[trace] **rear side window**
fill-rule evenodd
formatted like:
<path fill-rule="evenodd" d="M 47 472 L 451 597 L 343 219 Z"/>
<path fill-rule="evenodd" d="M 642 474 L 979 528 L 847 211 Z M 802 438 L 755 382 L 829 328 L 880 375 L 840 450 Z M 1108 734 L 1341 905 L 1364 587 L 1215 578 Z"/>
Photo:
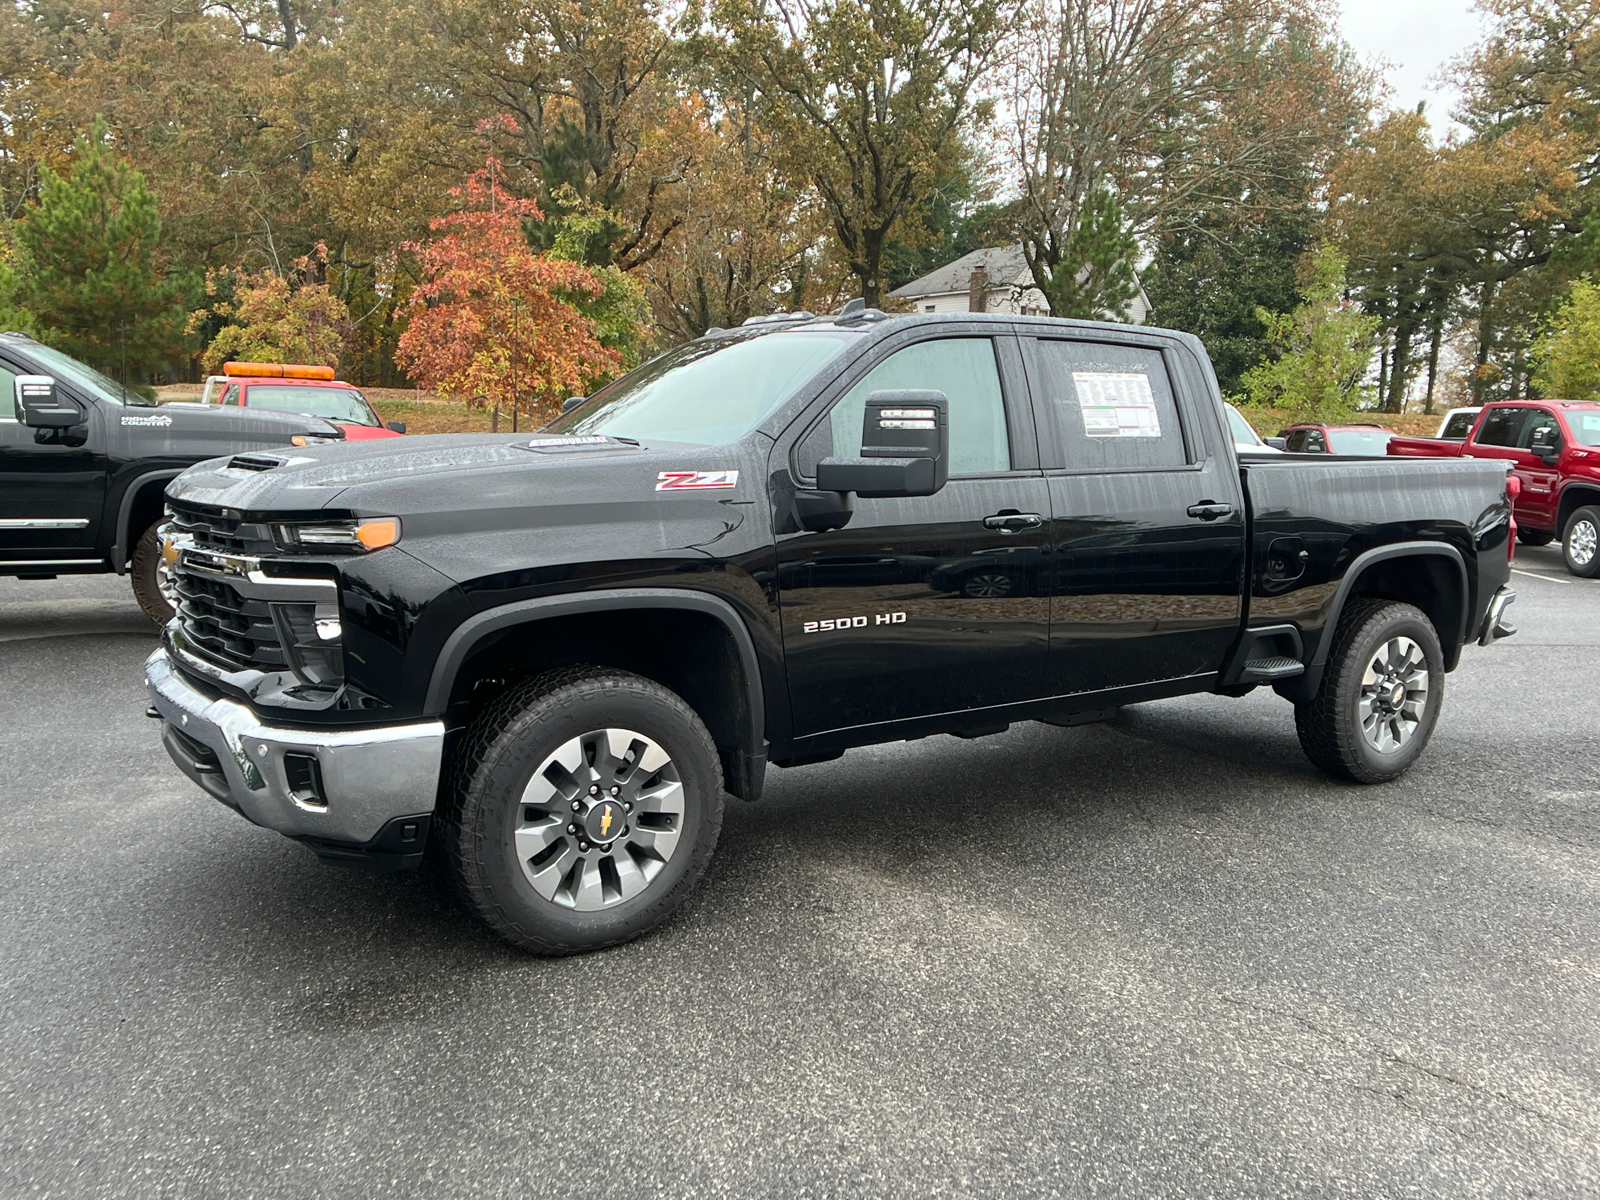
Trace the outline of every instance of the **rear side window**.
<path fill-rule="evenodd" d="M 1138 470 L 1180 467 L 1189 462 L 1176 402 L 1161 352 L 1153 348 L 1040 338 L 1037 343 L 1044 388 L 1054 409 L 1056 426 L 1067 470 Z"/>
<path fill-rule="evenodd" d="M 1476 440 L 1481 445 L 1513 448 L 1517 446 L 1519 436 L 1529 410 L 1524 408 L 1507 407 L 1491 409 L 1484 418 Z"/>
<path fill-rule="evenodd" d="M 1460 412 L 1452 415 L 1448 418 L 1445 428 L 1440 437 L 1448 439 L 1466 438 L 1477 414 L 1469 412 Z"/>

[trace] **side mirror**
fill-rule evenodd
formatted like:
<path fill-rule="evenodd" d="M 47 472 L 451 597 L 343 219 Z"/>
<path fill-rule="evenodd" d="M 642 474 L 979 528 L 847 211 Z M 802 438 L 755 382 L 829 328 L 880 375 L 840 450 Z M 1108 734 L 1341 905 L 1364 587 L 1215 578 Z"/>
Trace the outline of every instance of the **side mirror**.
<path fill-rule="evenodd" d="M 14 402 L 16 419 L 25 426 L 37 429 L 65 429 L 84 423 L 85 415 L 81 407 L 73 400 L 59 393 L 55 378 L 43 375 L 20 375 L 16 377 Z"/>
<path fill-rule="evenodd" d="M 406 422 L 386 422 L 386 428 L 391 431 L 398 434 L 405 434 L 407 429 Z"/>
<path fill-rule="evenodd" d="M 1263 438 L 1266 445 L 1272 448 L 1282 451 L 1286 450 L 1287 439 L 1280 436 Z"/>
<path fill-rule="evenodd" d="M 1548 426 L 1534 431 L 1530 438 L 1529 447 L 1530 452 L 1541 458 L 1548 465 L 1553 465 L 1561 452 L 1562 446 L 1560 435 L 1556 428 Z"/>
<path fill-rule="evenodd" d="M 942 392 L 914 390 L 872 392 L 865 407 L 861 456 L 849 458 L 825 457 L 817 467 L 817 488 L 822 491 L 851 492 L 865 498 L 885 498 L 935 495 L 947 483 L 949 458 L 948 401 Z"/>
<path fill-rule="evenodd" d="M 586 396 L 579 395 L 569 397 L 563 401 L 561 411 L 564 414 L 588 400 Z"/>

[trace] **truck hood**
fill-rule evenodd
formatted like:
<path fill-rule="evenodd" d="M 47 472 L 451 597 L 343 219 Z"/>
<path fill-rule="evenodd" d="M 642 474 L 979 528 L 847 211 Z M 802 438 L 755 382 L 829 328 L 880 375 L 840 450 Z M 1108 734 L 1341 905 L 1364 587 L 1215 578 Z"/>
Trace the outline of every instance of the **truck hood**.
<path fill-rule="evenodd" d="M 503 561 L 613 559 L 629 548 L 618 545 L 618 530 L 644 554 L 706 546 L 741 526 L 761 495 L 768 443 L 759 433 L 722 448 L 604 438 L 448 434 L 399 438 L 238 455 L 192 467 L 169 486 L 169 497 L 265 517 L 290 518 L 322 511 L 401 518 L 401 548 L 456 580 L 482 572 L 485 564 Z"/>

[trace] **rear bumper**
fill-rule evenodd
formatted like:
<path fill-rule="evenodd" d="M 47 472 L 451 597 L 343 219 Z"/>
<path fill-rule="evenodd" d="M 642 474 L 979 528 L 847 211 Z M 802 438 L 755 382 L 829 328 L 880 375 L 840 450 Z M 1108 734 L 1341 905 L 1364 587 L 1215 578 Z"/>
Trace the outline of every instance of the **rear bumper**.
<path fill-rule="evenodd" d="M 1478 645 L 1487 646 L 1500 639 L 1514 634 L 1516 629 L 1507 618 L 1506 610 L 1516 599 L 1516 591 L 1508 586 L 1501 586 L 1491 600 L 1478 634 Z"/>
<path fill-rule="evenodd" d="M 334 730 L 288 729 L 263 724 L 245 704 L 213 698 L 193 687 L 173 666 L 164 647 L 147 659 L 146 672 L 152 705 L 163 722 L 163 742 L 177 766 L 201 788 L 257 824 L 326 849 L 412 853 L 411 842 L 426 836 L 427 816 L 434 810 L 445 730 L 441 722 Z"/>

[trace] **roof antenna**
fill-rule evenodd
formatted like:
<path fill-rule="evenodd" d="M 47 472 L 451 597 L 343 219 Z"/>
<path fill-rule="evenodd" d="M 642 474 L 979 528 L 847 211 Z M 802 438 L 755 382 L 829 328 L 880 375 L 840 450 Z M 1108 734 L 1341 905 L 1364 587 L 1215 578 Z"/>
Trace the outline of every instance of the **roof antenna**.
<path fill-rule="evenodd" d="M 864 297 L 858 297 L 847 302 L 840 311 L 839 315 L 846 315 L 855 312 L 864 310 L 866 308 Z"/>

